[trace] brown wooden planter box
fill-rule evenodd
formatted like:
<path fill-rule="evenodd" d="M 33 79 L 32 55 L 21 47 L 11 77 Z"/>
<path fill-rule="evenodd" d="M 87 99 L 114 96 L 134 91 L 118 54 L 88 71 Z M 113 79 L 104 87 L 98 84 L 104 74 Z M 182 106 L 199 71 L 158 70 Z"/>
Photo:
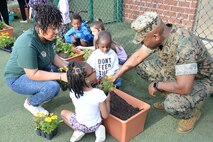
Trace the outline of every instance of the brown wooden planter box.
<path fill-rule="evenodd" d="M 81 52 L 83 51 L 77 49 L 73 47 L 71 47 L 73 52 L 78 54 L 78 55 L 74 57 L 65 58 L 59 57 L 64 61 L 68 61 L 66 62 L 75 61 L 77 62 L 78 61 L 84 61 L 83 57 L 84 53 L 85 52 Z"/>
<path fill-rule="evenodd" d="M 116 139 L 121 142 L 127 142 L 129 141 L 144 130 L 144 127 L 147 114 L 150 108 L 150 105 L 134 97 L 129 95 L 122 91 L 117 89 L 114 89 L 114 92 L 119 96 L 124 99 L 128 103 L 134 107 L 139 108 L 141 111 L 134 115 L 130 118 L 124 121 L 110 114 L 108 118 L 104 120 L 103 119 L 103 124 L 106 128 L 106 131 Z"/>
<path fill-rule="evenodd" d="M 13 27 L 10 26 L 6 24 L 3 25 L 7 28 L 5 29 L 0 30 L 0 34 L 3 33 L 8 33 L 9 35 L 9 36 L 13 37 Z"/>

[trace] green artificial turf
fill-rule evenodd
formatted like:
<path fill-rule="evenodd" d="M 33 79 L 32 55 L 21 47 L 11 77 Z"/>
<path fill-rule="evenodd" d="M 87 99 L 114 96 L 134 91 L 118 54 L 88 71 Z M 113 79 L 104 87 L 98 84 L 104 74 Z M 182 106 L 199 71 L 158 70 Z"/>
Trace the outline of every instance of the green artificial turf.
<path fill-rule="evenodd" d="M 5 52 L 0 50 L 0 109 L 0 142 L 48 142 L 49 140 L 43 138 L 36 135 L 35 128 L 33 124 L 33 115 L 28 112 L 23 106 L 24 101 L 28 96 L 15 93 L 9 89 L 5 82 L 3 78 L 3 70 L 7 61 L 9 57 L 10 53 Z M 212 133 L 213 129 L 213 112 L 212 105 L 213 97 L 209 97 L 206 101 L 202 108 L 202 115 L 195 128 L 191 133 L 187 134 L 179 134 L 175 131 L 177 124 L 178 120 L 175 119 L 168 115 L 164 112 L 159 112 L 155 110 L 151 109 L 148 114 L 146 122 L 144 131 L 130 141 L 133 142 L 202 142 L 212 142 L 213 137 Z M 159 93 L 156 98 L 149 96 L 147 89 L 148 82 L 143 81 L 140 77 L 136 75 L 134 69 L 122 75 L 124 82 L 121 90 L 133 96 L 150 104 L 162 100 Z M 114 23 L 106 25 L 106 26 L 112 34 L 115 39 L 124 45 L 129 55 L 139 47 L 132 45 L 131 40 L 133 37 L 133 33 L 129 26 L 129 24 L 125 23 Z M 73 105 L 70 100 L 68 91 L 60 92 L 58 96 L 50 102 L 44 105 L 45 108 L 51 112 L 53 112 L 59 116 L 61 109 L 65 109 L 74 110 Z M 51 140 L 53 142 L 68 142 L 73 132 L 73 130 L 64 124 L 59 126 L 58 134 Z M 11 24 L 14 28 L 14 34 L 16 37 L 22 33 L 22 31 L 32 26 L 32 22 L 28 22 L 27 24 L 20 24 L 18 20 L 11 22 Z M 94 133 L 92 134 L 88 134 L 83 137 L 81 141 L 84 142 L 91 142 L 95 141 L 95 137 Z M 116 140 L 108 134 L 107 137 L 106 142 L 115 142 Z"/>

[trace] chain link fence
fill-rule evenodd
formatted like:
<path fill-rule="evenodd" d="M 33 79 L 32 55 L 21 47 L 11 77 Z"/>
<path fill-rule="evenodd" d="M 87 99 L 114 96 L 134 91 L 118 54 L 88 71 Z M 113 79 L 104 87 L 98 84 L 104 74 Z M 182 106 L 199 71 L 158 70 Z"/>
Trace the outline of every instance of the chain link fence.
<path fill-rule="evenodd" d="M 196 18 L 194 26 L 194 30 L 195 34 L 201 38 L 203 42 L 206 46 L 208 50 L 212 56 L 213 58 L 213 15 L 213 1 L 211 0 L 199 0 L 199 1 L 196 13 Z"/>
<path fill-rule="evenodd" d="M 123 45 L 129 55 L 131 55 L 134 51 L 140 47 L 140 45 L 134 45 L 132 42 L 135 33 L 130 27 L 132 21 L 137 17 L 142 14 L 146 11 L 154 11 L 158 13 L 165 23 L 173 23 L 181 27 L 191 30 L 198 36 L 199 36 L 208 49 L 208 50 L 213 57 L 213 1 L 211 0 L 109 0 L 105 1 L 101 0 L 69 0 L 70 10 L 74 12 L 87 11 L 80 14 L 85 21 L 90 21 L 90 24 L 98 18 L 102 19 L 105 24 L 106 29 L 111 32 L 112 36 L 115 41 Z M 56 6 L 59 0 L 53 0 Z"/>

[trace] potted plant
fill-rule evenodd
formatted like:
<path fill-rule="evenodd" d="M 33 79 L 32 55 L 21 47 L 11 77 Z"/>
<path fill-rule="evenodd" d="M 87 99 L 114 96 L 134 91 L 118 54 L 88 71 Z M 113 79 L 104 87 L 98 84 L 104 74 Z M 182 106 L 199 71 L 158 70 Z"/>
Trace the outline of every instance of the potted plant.
<path fill-rule="evenodd" d="M 105 94 L 107 95 L 111 90 L 112 89 L 115 87 L 114 83 L 108 80 L 113 76 L 106 76 L 102 79 L 97 81 L 98 82 L 97 87 L 98 88 L 104 91 Z"/>
<path fill-rule="evenodd" d="M 10 37 L 8 33 L 0 33 L 0 49 L 5 51 L 8 52 L 12 52 L 12 47 L 15 41 L 15 38 L 14 37 Z"/>
<path fill-rule="evenodd" d="M 81 50 L 84 52 L 83 59 L 86 61 L 92 53 L 94 51 L 90 49 L 83 49 L 85 50 Z"/>
<path fill-rule="evenodd" d="M 60 56 L 62 60 L 70 62 L 68 61 L 83 61 L 83 58 L 84 52 L 81 51 L 75 48 L 74 48 L 72 44 L 63 42 L 61 38 L 57 38 L 56 49 L 56 53 Z"/>
<path fill-rule="evenodd" d="M 10 26 L 6 24 L 1 21 L 0 22 L 0 34 L 3 33 L 8 33 L 9 36 L 13 37 L 13 27 Z"/>
<path fill-rule="evenodd" d="M 59 124 L 63 121 L 59 119 L 56 114 L 50 113 L 50 115 L 48 116 L 46 116 L 42 113 L 38 113 L 36 117 L 33 118 L 34 123 L 36 127 L 36 131 L 37 135 L 41 136 L 50 140 L 57 134 L 57 129 L 59 125 Z"/>
<path fill-rule="evenodd" d="M 133 115 L 129 118 L 125 120 L 123 120 L 111 114 L 107 117 L 109 118 L 103 120 L 103 124 L 106 128 L 107 133 L 108 133 L 121 142 L 127 142 L 129 141 L 144 130 L 145 122 L 148 111 L 150 109 L 150 105 L 132 96 L 131 96 L 124 92 L 115 88 L 111 91 L 113 92 L 121 98 L 125 100 L 128 104 L 135 108 L 139 109 L 140 111 Z M 120 110 L 122 109 L 127 112 L 128 112 L 128 108 L 126 107 L 127 108 L 122 108 L 119 110 L 113 110 L 118 112 L 122 111 Z M 112 112 L 112 104 L 110 101 L 110 107 Z M 111 101 L 113 101 L 113 98 L 111 98 Z M 117 102 L 119 101 L 115 102 L 113 103 L 119 103 Z"/>

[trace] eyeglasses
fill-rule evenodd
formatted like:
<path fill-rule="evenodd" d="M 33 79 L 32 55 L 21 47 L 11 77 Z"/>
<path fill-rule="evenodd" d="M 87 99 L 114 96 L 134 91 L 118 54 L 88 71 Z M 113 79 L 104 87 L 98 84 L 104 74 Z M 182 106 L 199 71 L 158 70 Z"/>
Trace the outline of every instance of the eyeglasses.
<path fill-rule="evenodd" d="M 96 72 L 96 70 L 94 68 L 91 73 L 86 76 L 88 77 L 92 75 L 92 74 Z"/>

